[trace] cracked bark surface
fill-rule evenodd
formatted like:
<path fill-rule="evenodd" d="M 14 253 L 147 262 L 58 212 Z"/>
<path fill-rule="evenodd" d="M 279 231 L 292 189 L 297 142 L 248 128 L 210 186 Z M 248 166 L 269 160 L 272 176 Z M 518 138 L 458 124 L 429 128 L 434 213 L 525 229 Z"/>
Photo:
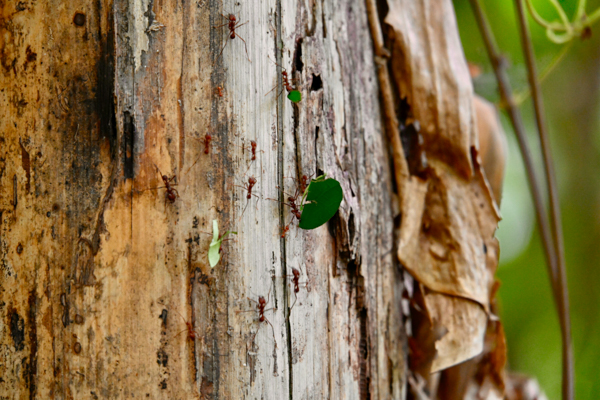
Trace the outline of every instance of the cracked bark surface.
<path fill-rule="evenodd" d="M 376 73 L 364 4 L 350 0 L 263 1 L 257 2 L 114 0 L 59 2 L 0 2 L 0 101 L 2 105 L 0 163 L 0 377 L 0 396 L 11 398 L 132 398 L 281 399 L 330 398 L 334 399 L 401 398 L 405 389 L 404 338 L 400 306 L 402 286 L 394 248 L 391 175 L 380 111 Z M 284 239 L 279 236 L 291 217 L 288 207 L 270 199 L 283 199 L 278 186 L 293 194 L 297 177 L 324 174 L 340 181 L 346 197 L 336 218 L 314 231 L 300 231 L 294 224 Z M 222 261 L 211 271 L 206 258 L 213 218 L 225 229 L 239 232 L 224 244 Z M 270 89 L 282 79 L 275 61 L 285 68 L 304 98 L 297 106 Z M 229 39 L 226 27 L 215 29 L 229 12 L 246 24 L 235 30 L 247 43 L 249 62 L 241 39 Z M 269 298 L 267 318 L 273 326 L 258 323 L 255 300 L 261 295 Z M 178 199 L 167 201 L 160 174 L 175 178 Z M 289 277 L 292 268 L 302 269 L 302 287 L 296 297 Z M 243 185 L 251 175 L 258 180 L 253 192 L 261 198 L 248 201 Z M 256 161 L 250 161 L 250 139 L 257 141 Z M 213 136 L 209 154 L 204 153 L 205 134 Z"/>

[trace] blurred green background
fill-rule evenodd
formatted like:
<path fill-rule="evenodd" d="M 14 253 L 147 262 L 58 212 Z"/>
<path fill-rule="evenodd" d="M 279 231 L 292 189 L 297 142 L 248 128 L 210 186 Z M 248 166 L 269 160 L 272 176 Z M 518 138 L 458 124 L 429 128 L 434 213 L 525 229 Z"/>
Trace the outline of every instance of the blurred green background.
<path fill-rule="evenodd" d="M 575 40 L 567 55 L 542 85 L 560 194 L 570 296 L 576 371 L 576 399 L 581 400 L 600 400 L 600 268 L 600 108 L 599 97 L 600 75 L 600 22 L 592 27 L 592 39 L 584 41 Z M 509 156 L 501 211 L 503 220 L 497 233 L 501 247 L 501 262 L 497 274 L 502 283 L 500 294 L 501 317 L 507 334 L 509 363 L 510 370 L 525 373 L 536 377 L 550 400 L 560 400 L 561 372 L 560 332 L 530 195 L 514 134 L 507 118 L 503 115 L 503 123 L 509 142 Z M 481 0 L 499 46 L 510 62 L 509 73 L 515 93 L 527 88 L 526 74 L 517 27 L 513 0 Z M 459 28 L 467 60 L 481 66 L 484 73 L 474 81 L 476 92 L 496 104 L 499 98 L 494 76 L 468 0 L 454 0 Z M 543 70 L 564 47 L 548 41 L 543 29 L 530 19 L 530 23 L 539 70 Z M 521 107 L 532 148 L 541 168 L 540 147 L 535 132 L 531 101 L 525 101 Z M 548 20 L 558 20 L 549 0 L 534 0 L 537 11 Z M 561 4 L 571 17 L 576 6 L 576 0 L 562 0 Z M 589 14 L 600 6 L 600 0 L 589 0 L 586 10 Z"/>

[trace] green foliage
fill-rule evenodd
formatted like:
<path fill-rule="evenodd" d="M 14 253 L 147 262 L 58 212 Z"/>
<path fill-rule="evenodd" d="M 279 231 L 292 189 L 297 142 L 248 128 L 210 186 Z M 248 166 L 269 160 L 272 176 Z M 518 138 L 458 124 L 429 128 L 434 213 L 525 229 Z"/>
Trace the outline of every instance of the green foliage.
<path fill-rule="evenodd" d="M 325 174 L 311 181 L 303 195 L 302 204 L 302 217 L 299 224 L 299 227 L 307 230 L 314 229 L 324 224 L 335 215 L 340 205 L 343 198 L 343 192 L 340 183 L 334 179 L 325 179 Z"/>
<path fill-rule="evenodd" d="M 220 260 L 221 256 L 220 251 L 222 242 L 226 238 L 228 234 L 237 234 L 237 232 L 230 231 L 226 231 L 223 235 L 219 237 L 219 229 L 217 220 L 213 220 L 213 238 L 210 244 L 208 254 L 209 263 L 212 269 L 217 265 Z"/>

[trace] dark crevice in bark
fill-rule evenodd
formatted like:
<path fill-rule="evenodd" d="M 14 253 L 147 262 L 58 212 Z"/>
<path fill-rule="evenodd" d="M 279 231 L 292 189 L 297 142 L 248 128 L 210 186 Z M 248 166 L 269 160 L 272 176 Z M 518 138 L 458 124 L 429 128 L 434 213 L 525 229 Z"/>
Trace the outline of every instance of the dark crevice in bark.
<path fill-rule="evenodd" d="M 284 188 L 284 161 L 283 156 L 284 152 L 283 145 L 284 131 L 283 116 L 284 98 L 278 95 L 277 100 L 277 174 L 278 184 L 280 188 Z M 293 374 L 292 351 L 292 333 L 290 319 L 290 313 L 288 301 L 289 297 L 289 290 L 288 285 L 284 284 L 283 290 L 286 336 L 287 344 L 288 381 L 289 383 L 288 392 L 289 399 L 293 400 Z M 276 14 L 276 34 L 274 37 L 274 51 L 276 56 L 277 68 L 277 88 L 283 87 L 282 75 L 283 55 L 283 43 L 280 38 L 282 37 L 282 8 L 281 1 L 278 0 Z M 280 240 L 281 249 L 280 253 L 281 267 L 283 276 L 288 275 L 287 264 L 286 240 L 284 236 Z M 280 226 L 284 228 L 285 224 L 284 196 L 281 190 L 278 195 L 279 204 L 278 217 Z M 294 107 L 293 120 L 293 133 L 296 143 L 296 150 L 298 151 L 297 144 L 297 139 L 299 120 L 299 114 L 296 106 Z M 294 72 L 298 67 L 297 62 L 300 61 L 300 71 L 302 67 L 301 52 L 298 56 L 298 44 L 294 52 L 294 60 L 290 77 L 294 77 Z M 296 169 L 299 171 L 301 167 L 298 163 L 298 156 L 296 162 Z"/>
<path fill-rule="evenodd" d="M 24 321 L 15 308 L 10 307 L 8 310 L 8 315 L 10 334 L 16 351 L 22 351 L 24 348 L 25 337 L 24 328 Z"/>
<path fill-rule="evenodd" d="M 360 368 L 359 379 L 359 394 L 361 400 L 371 400 L 370 390 L 369 356 L 368 347 L 369 349 L 368 338 L 368 330 L 367 332 L 368 317 L 366 308 L 362 308 L 359 313 L 360 332 L 359 349 L 359 364 Z"/>
<path fill-rule="evenodd" d="M 29 334 L 28 332 L 29 340 L 29 359 L 26 374 L 26 381 L 29 388 L 29 399 L 36 399 L 37 387 L 37 354 L 38 346 L 36 317 L 37 313 L 37 307 L 36 286 L 34 286 L 30 292 L 28 300 L 29 311 L 28 316 Z"/>
<path fill-rule="evenodd" d="M 125 111 L 123 114 L 123 153 L 124 175 L 125 179 L 134 179 L 134 156 L 135 134 L 135 124 L 134 120 L 129 111 Z"/>
<path fill-rule="evenodd" d="M 294 56 L 293 58 L 294 60 L 292 68 L 292 76 L 296 77 L 295 72 L 297 72 L 302 73 L 304 65 L 303 61 L 302 60 L 302 51 L 303 37 L 300 37 L 300 38 L 296 40 L 296 43 L 294 51 Z"/>
<path fill-rule="evenodd" d="M 110 12 L 107 25 L 112 28 L 107 32 L 103 34 L 100 27 L 103 25 L 98 21 L 99 30 L 98 34 L 101 39 L 102 46 L 100 56 L 96 65 L 97 83 L 95 99 L 96 111 L 100 122 L 99 139 L 109 139 L 111 154 L 111 160 L 114 162 L 119 150 L 115 106 L 115 33 L 113 28 L 114 24 L 114 20 Z M 101 6 L 97 4 L 98 13 L 100 13 Z M 98 18 L 100 21 L 100 14 Z"/>
<path fill-rule="evenodd" d="M 312 81 L 310 89 L 310 91 L 317 91 L 323 88 L 323 83 L 321 78 L 320 75 L 317 75 L 313 74 L 312 77 Z"/>

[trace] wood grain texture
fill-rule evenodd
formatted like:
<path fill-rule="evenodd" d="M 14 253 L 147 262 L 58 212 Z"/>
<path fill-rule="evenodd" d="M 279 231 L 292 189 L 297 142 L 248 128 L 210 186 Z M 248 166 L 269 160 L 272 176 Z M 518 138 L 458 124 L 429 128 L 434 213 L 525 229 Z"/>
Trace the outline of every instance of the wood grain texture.
<path fill-rule="evenodd" d="M 391 178 L 380 113 L 376 75 L 364 4 L 350 0 L 233 2 L 229 1 L 101 0 L 97 1 L 0 3 L 1 154 L 0 159 L 0 349 L 0 395 L 8 398 L 111 399 L 127 398 L 204 399 L 351 399 L 402 398 L 405 384 L 404 339 L 400 306 L 402 287 L 394 252 Z M 284 199 L 279 187 L 293 194 L 298 176 L 324 174 L 341 181 L 345 198 L 339 213 L 327 225 L 305 232 L 293 225 L 285 238 L 279 236 L 291 217 L 288 207 L 270 199 Z M 222 230 L 238 231 L 223 246 L 223 260 L 211 270 L 207 255 L 213 218 Z M 264 96 L 282 77 L 275 60 L 293 77 L 304 98 L 297 106 L 276 91 Z M 244 24 L 235 31 L 246 41 L 249 61 L 241 38 L 229 39 L 227 27 L 213 29 L 231 12 Z M 261 295 L 269 298 L 268 323 L 259 323 L 254 301 Z M 172 178 L 179 196 L 173 203 L 167 200 L 160 173 Z M 303 284 L 296 298 L 289 277 L 292 267 L 301 268 Z M 243 185 L 252 175 L 257 181 L 250 201 Z M 209 154 L 204 154 L 204 135 L 213 136 Z M 250 140 L 257 141 L 256 161 L 251 161 Z M 194 327 L 191 335 L 186 328 L 186 319 Z"/>

